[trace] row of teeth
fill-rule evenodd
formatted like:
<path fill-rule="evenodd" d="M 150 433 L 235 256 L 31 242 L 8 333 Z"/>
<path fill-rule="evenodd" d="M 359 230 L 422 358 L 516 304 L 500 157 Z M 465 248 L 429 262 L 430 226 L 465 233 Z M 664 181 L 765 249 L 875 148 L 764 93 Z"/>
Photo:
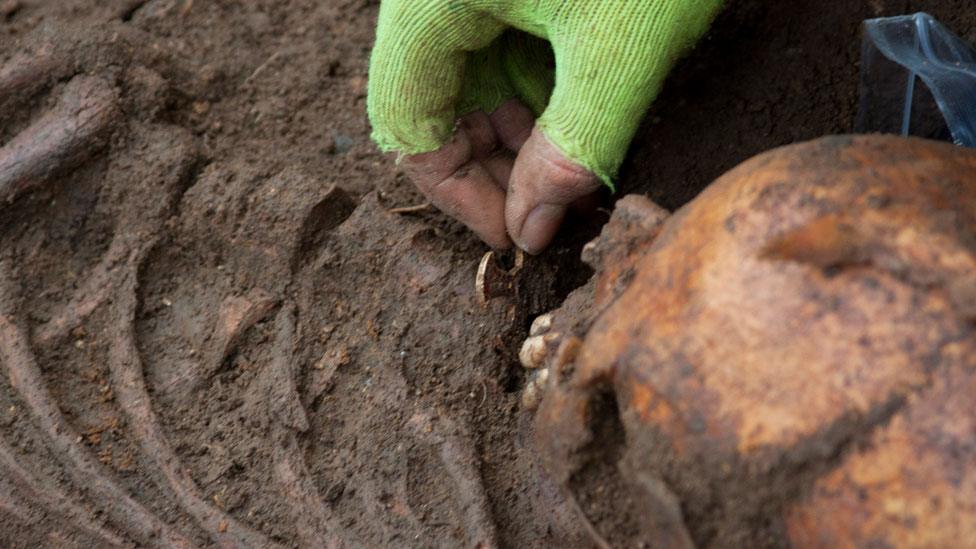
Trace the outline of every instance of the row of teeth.
<path fill-rule="evenodd" d="M 536 410 L 541 402 L 545 387 L 549 377 L 549 369 L 542 367 L 548 357 L 551 344 L 560 339 L 560 334 L 548 332 L 552 326 L 552 314 L 543 314 L 536 318 L 531 325 L 529 335 L 520 349 L 519 358 L 523 367 L 531 371 L 529 379 L 522 393 L 522 404 L 524 409 L 531 411 Z"/>

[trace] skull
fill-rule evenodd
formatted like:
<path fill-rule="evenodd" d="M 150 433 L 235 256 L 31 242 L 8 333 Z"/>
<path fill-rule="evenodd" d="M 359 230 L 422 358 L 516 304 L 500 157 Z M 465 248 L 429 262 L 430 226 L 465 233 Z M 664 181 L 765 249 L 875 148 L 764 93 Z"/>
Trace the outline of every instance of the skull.
<path fill-rule="evenodd" d="M 525 404 L 535 407 L 534 437 L 543 465 L 578 507 L 599 544 L 638 538 L 653 546 L 951 546 L 976 534 L 976 151 L 923 140 L 874 136 L 827 138 L 766 153 L 729 172 L 673 217 L 640 196 L 623 198 L 601 237 L 586 247 L 584 257 L 598 271 L 594 280 L 538 325 L 522 359 L 540 371 Z"/>

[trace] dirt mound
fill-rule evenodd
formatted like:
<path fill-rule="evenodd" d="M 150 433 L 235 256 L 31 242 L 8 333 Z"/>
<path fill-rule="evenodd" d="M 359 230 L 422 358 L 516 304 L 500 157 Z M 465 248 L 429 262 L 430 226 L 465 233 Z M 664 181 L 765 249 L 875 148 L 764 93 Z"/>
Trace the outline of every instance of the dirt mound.
<path fill-rule="evenodd" d="M 578 260 L 580 245 L 596 233 L 599 223 L 575 224 L 552 250 L 528 263 L 520 296 L 479 306 L 472 283 L 483 247 L 455 223 L 421 205 L 424 200 L 370 143 L 364 110 L 367 61 L 378 2 L 369 0 L 217 2 L 184 0 L 20 1 L 0 2 L 0 362 L 0 542 L 9 547 L 154 545 L 339 546 L 492 545 L 535 547 L 584 543 L 567 505 L 538 470 L 527 442 L 528 417 L 518 404 L 523 375 L 515 354 L 533 316 L 554 307 L 591 274 Z M 673 207 L 691 198 L 719 173 L 761 150 L 794 140 L 849 129 L 855 103 L 859 20 L 883 13 L 927 9 L 957 30 L 976 28 L 967 2 L 866 1 L 825 6 L 812 0 L 789 3 L 753 0 L 735 3 L 669 85 L 634 146 L 621 186 Z"/>

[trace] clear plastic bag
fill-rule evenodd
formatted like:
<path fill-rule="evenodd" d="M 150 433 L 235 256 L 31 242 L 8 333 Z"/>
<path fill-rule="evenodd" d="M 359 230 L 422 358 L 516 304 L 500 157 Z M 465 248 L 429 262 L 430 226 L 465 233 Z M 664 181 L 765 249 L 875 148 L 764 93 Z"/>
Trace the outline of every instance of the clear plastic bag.
<path fill-rule="evenodd" d="M 856 130 L 861 133 L 880 132 L 948 140 L 969 147 L 976 147 L 976 51 L 928 14 L 920 13 L 914 15 L 867 20 L 864 24 L 865 33 L 861 75 L 861 98 Z"/>

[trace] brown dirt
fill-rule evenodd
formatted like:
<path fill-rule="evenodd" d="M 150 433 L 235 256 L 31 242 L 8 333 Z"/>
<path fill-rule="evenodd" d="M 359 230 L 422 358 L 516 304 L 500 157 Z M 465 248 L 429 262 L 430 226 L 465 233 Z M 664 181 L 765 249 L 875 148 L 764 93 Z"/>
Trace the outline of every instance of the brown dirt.
<path fill-rule="evenodd" d="M 590 273 L 576 258 L 601 220 L 574 223 L 551 251 L 529 262 L 519 297 L 482 308 L 473 295 L 474 271 L 484 248 L 461 227 L 433 211 L 398 215 L 388 210 L 423 202 L 396 167 L 370 145 L 364 110 L 367 59 L 378 2 L 367 0 L 218 1 L 214 0 L 0 1 L 0 139 L 44 144 L 56 160 L 16 179 L 26 190 L 0 208 L 0 467 L 0 543 L 8 547 L 149 545 L 330 546 L 543 546 L 583 544 L 583 528 L 534 462 L 518 392 L 524 379 L 514 354 L 532 316 L 555 306 Z M 769 147 L 851 128 L 856 102 L 859 21 L 872 15 L 925 9 L 976 42 L 976 15 L 963 0 L 846 2 L 743 0 L 732 5 L 700 48 L 682 64 L 645 124 L 624 170 L 621 187 L 674 207 L 687 201 L 724 170 Z M 99 114 L 59 141 L 41 125 L 47 112 L 75 112 L 73 100 L 94 102 Z M 587 507 L 616 509 L 607 490 Z M 21 164 L 0 157 L 0 177 Z"/>

